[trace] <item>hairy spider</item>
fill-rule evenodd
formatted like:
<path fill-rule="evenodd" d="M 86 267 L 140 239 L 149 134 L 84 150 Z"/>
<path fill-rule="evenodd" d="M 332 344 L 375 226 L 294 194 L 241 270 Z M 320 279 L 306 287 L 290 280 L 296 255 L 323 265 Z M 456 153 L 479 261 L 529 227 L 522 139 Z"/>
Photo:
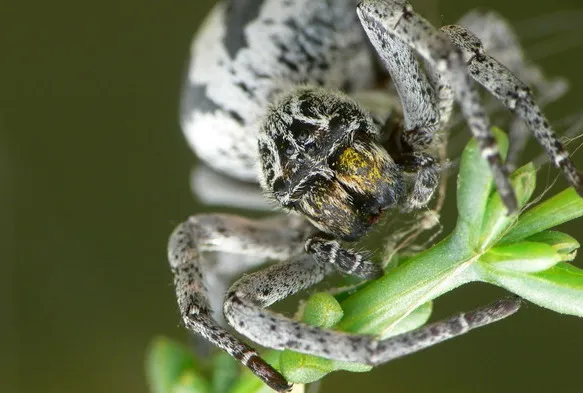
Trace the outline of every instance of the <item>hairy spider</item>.
<path fill-rule="evenodd" d="M 183 96 L 181 114 L 184 133 L 198 156 L 211 167 L 240 180 L 260 183 L 266 195 L 290 214 L 257 221 L 229 215 L 194 215 L 178 226 L 170 237 L 168 253 L 173 274 L 180 313 L 187 328 L 234 356 L 276 391 L 285 391 L 291 386 L 251 348 L 214 321 L 204 280 L 202 252 L 221 251 L 251 256 L 255 265 L 271 259 L 281 262 L 240 279 L 228 290 L 224 304 L 224 317 L 238 332 L 265 347 L 292 350 L 338 360 L 378 365 L 505 317 L 518 309 L 516 301 L 504 301 L 385 340 L 311 327 L 265 309 L 268 305 L 320 282 L 332 269 L 371 280 L 382 274 L 382 269 L 359 253 L 343 247 L 339 241 L 355 241 L 367 233 L 385 209 L 411 210 L 426 206 L 438 185 L 440 162 L 435 157 L 437 131 L 445 130 L 455 100 L 491 167 L 498 191 L 511 214 L 518 206 L 472 78 L 526 123 L 552 160 L 580 194 L 583 189 L 579 175 L 527 88 L 510 70 L 488 54 L 472 30 L 514 54 L 520 51 L 507 24 L 493 13 L 465 18 L 467 28 L 455 25 L 435 29 L 403 0 L 258 0 L 223 0 L 213 9 L 194 40 L 189 74 Z M 391 86 L 385 86 L 372 49 L 390 76 Z M 401 107 L 393 105 L 396 90 Z"/>

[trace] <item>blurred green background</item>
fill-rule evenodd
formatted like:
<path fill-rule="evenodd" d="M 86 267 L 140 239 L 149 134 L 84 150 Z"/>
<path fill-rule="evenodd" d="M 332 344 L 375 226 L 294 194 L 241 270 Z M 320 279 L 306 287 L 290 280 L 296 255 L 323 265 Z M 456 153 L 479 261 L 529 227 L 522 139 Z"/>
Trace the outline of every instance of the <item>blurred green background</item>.
<path fill-rule="evenodd" d="M 0 39 L 2 51 L 0 82 L 0 305 L 1 309 L 0 390 L 4 392 L 147 392 L 143 367 L 145 347 L 155 335 L 162 334 L 187 342 L 186 332 L 179 326 L 170 274 L 166 262 L 166 239 L 175 225 L 191 213 L 203 211 L 190 194 L 187 175 L 196 161 L 183 139 L 177 121 L 179 91 L 192 34 L 215 0 L 90 2 L 60 1 L 32 2 L 0 1 Z M 510 320 L 390 364 L 365 375 L 338 373 L 326 378 L 322 392 L 378 391 L 391 392 L 583 392 L 579 378 L 583 356 L 583 320 L 551 313 L 530 304 Z M 478 1 L 420 1 L 412 4 L 437 24 L 452 23 L 470 8 L 483 7 L 499 10 L 517 25 L 529 51 L 550 75 L 565 75 L 573 86 L 568 96 L 547 109 L 550 119 L 560 125 L 560 120 L 583 109 L 583 79 L 581 73 L 583 30 L 582 0 Z M 436 315 L 444 315 L 475 306 L 501 293 L 484 285 L 472 285 L 436 301 Z M 580 221 L 564 229 L 583 241 Z M 553 38 L 537 36 L 546 30 L 559 33 Z M 443 221 L 452 215 L 451 198 Z M 551 19 L 552 12 L 574 10 Z M 575 160 L 582 166 L 581 153 Z"/>

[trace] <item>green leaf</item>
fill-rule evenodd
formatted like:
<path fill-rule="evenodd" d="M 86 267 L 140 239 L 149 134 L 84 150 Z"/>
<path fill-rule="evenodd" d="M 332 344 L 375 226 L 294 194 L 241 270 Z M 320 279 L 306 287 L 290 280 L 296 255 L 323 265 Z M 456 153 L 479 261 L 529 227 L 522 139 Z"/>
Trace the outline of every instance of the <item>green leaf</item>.
<path fill-rule="evenodd" d="M 284 350 L 281 356 L 280 363 L 281 372 L 289 380 L 298 383 L 310 383 L 318 380 L 322 378 L 327 374 L 334 371 L 342 370 L 356 372 L 366 372 L 371 370 L 372 366 L 363 364 L 344 362 L 326 359 L 310 355 L 302 354 L 288 350 Z"/>
<path fill-rule="evenodd" d="M 171 393 L 210 393 L 209 385 L 207 381 L 197 373 L 192 370 L 185 370 L 181 375 L 175 384 L 172 388 Z"/>
<path fill-rule="evenodd" d="M 471 279 L 466 273 L 471 263 L 467 263 L 472 256 L 471 250 L 458 248 L 458 243 L 447 238 L 430 249 L 418 254 L 392 270 L 387 274 L 351 295 L 341 303 L 345 316 L 337 326 L 340 330 L 356 333 L 374 334 L 383 337 L 391 332 L 399 321 L 423 304 L 452 289 L 467 282 Z"/>
<path fill-rule="evenodd" d="M 530 209 L 520 217 L 516 224 L 503 238 L 500 243 L 505 244 L 512 243 L 566 222 L 583 216 L 583 199 L 578 195 L 574 189 L 569 188 L 539 204 Z"/>
<path fill-rule="evenodd" d="M 394 324 L 392 329 L 381 337 L 379 337 L 383 339 L 401 334 L 415 329 L 425 324 L 429 319 L 431 315 L 433 308 L 433 302 L 429 301 L 418 307 L 414 311 L 407 315 L 401 320 Z"/>
<path fill-rule="evenodd" d="M 147 352 L 146 365 L 146 372 L 151 391 L 154 393 L 172 393 L 176 392 L 185 393 L 205 393 L 209 392 L 208 383 L 203 376 L 196 371 L 202 368 L 196 363 L 192 353 L 182 346 L 164 337 L 157 337 L 152 342 Z"/>
<path fill-rule="evenodd" d="M 508 215 L 507 210 L 498 193 L 494 191 L 489 198 L 481 231 L 481 236 L 479 242 L 479 250 L 486 250 L 499 240 L 509 228 L 518 218 L 518 213 Z M 533 163 L 529 163 L 513 173 L 510 178 L 510 182 L 516 194 L 519 209 L 523 207 L 531 197 L 536 185 L 536 170 Z"/>
<path fill-rule="evenodd" d="M 544 243 L 552 247 L 561 255 L 562 261 L 566 262 L 574 260 L 577 253 L 577 249 L 580 247 L 580 243 L 570 235 L 560 232 L 547 230 L 529 237 L 524 240 L 536 242 Z"/>
<path fill-rule="evenodd" d="M 460 168 L 457 183 L 457 196 L 458 218 L 455 232 L 457 237 L 462 237 L 459 241 L 468 247 L 475 248 L 479 247 L 480 230 L 484 217 L 485 211 L 493 186 L 493 179 L 490 167 L 486 160 L 482 158 L 476 139 L 472 139 L 467 145 L 462 154 Z M 497 128 L 493 129 L 501 155 L 505 157 L 508 149 L 508 139 L 505 133 Z"/>
<path fill-rule="evenodd" d="M 333 296 L 326 292 L 320 292 L 311 296 L 305 304 L 304 307 L 302 320 L 310 325 L 327 328 L 331 327 L 340 321 L 344 313 L 339 303 Z"/>
<path fill-rule="evenodd" d="M 212 381 L 212 393 L 227 393 L 239 376 L 240 372 L 240 364 L 230 355 L 222 351 L 220 351 L 213 356 L 212 364 L 213 366 Z"/>
<path fill-rule="evenodd" d="M 566 263 L 561 262 L 549 269 L 538 273 L 499 272 L 488 277 L 487 281 L 503 287 L 516 294 L 538 305 L 555 311 L 561 313 L 583 317 L 583 270 Z"/>
<path fill-rule="evenodd" d="M 525 272 L 530 273 L 542 271 L 550 268 L 562 260 L 562 256 L 551 246 L 543 243 L 529 242 L 526 241 L 504 246 L 494 247 L 479 258 L 479 262 L 487 269 L 498 271 L 504 271 Z"/>

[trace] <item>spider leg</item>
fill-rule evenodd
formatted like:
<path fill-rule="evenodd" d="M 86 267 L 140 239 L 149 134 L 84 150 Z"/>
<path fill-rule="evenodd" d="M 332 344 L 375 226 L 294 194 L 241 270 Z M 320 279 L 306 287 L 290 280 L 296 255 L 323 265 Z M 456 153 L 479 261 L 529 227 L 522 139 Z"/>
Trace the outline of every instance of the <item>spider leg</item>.
<path fill-rule="evenodd" d="M 546 77 L 540 67 L 525 56 L 517 35 L 509 21 L 493 10 L 485 11 L 473 10 L 464 15 L 457 24 L 466 28 L 479 38 L 486 52 L 503 64 L 522 81 L 536 89 L 538 100 L 541 105 L 555 101 L 564 95 L 568 90 L 568 83 L 563 77 Z"/>
<path fill-rule="evenodd" d="M 287 349 L 331 359 L 377 365 L 423 349 L 448 339 L 465 333 L 472 329 L 497 321 L 517 311 L 521 301 L 517 298 L 503 299 L 471 312 L 458 315 L 381 341 L 370 335 L 352 334 L 315 327 L 291 319 L 266 309 L 270 305 L 312 285 L 322 280 L 328 272 L 327 268 L 304 257 L 290 262 L 285 262 L 270 266 L 264 270 L 243 277 L 232 286 L 227 296 L 224 309 L 225 315 L 230 324 L 240 333 L 263 346 L 276 349 Z"/>
<path fill-rule="evenodd" d="M 351 275 L 366 279 L 375 279 L 380 277 L 383 273 L 382 267 L 374 262 L 369 261 L 360 253 L 350 249 L 343 248 L 338 241 L 323 233 L 320 232 L 307 239 L 305 246 L 306 252 L 312 255 L 319 264 L 333 266 L 340 272 L 344 274 Z"/>
<path fill-rule="evenodd" d="M 463 26 L 480 38 L 484 49 L 494 58 L 504 65 L 522 81 L 535 88 L 539 105 L 543 108 L 548 104 L 556 101 L 566 94 L 569 88 L 568 82 L 562 77 L 547 78 L 538 65 L 530 61 L 525 55 L 519 41 L 518 36 L 509 22 L 497 12 L 473 10 L 464 15 L 456 24 Z M 520 118 L 514 116 L 508 127 L 508 131 L 510 142 L 506 162 L 511 170 L 515 168 L 530 136 L 528 128 Z"/>
<path fill-rule="evenodd" d="M 466 61 L 469 74 L 507 107 L 511 111 L 520 117 L 533 132 L 534 136 L 552 160 L 555 166 L 559 167 L 570 185 L 574 187 L 580 195 L 583 195 L 583 182 L 568 154 L 550 126 L 548 121 L 533 98 L 530 89 L 506 67 L 486 53 L 478 37 L 462 27 L 454 25 L 441 27 L 441 30 L 446 33 L 454 44 L 461 50 Z"/>
<path fill-rule="evenodd" d="M 405 143 L 414 146 L 426 146 L 430 144 L 434 133 L 439 129 L 439 114 L 435 101 L 435 93 L 433 87 L 429 82 L 425 73 L 421 67 L 411 48 L 392 34 L 388 34 L 382 44 L 384 49 L 379 55 L 391 77 L 391 81 L 398 93 L 403 111 L 403 122 L 404 130 L 401 136 Z"/>
<path fill-rule="evenodd" d="M 439 126 L 439 130 L 445 129 L 449 124 L 455 101 L 455 96 L 451 86 L 444 74 L 437 71 L 429 62 L 425 61 L 426 67 L 431 83 L 434 87 L 438 105 L 440 123 Z"/>
<path fill-rule="evenodd" d="M 418 53 L 439 73 L 444 74 L 452 89 L 471 130 L 478 143 L 483 156 L 488 162 L 492 170 L 497 188 L 509 212 L 514 212 L 517 208 L 516 198 L 508 178 L 508 172 L 503 163 L 493 135 L 490 129 L 488 117 L 485 112 L 471 78 L 466 71 L 462 56 L 461 51 L 452 44 L 446 35 L 433 27 L 430 23 L 414 12 L 412 7 L 408 2 L 401 0 L 363 0 L 358 6 L 357 11 L 366 33 L 377 52 L 384 53 L 383 43 L 393 34 Z"/>
<path fill-rule="evenodd" d="M 403 210 L 415 210 L 420 208 L 426 206 L 429 202 L 439 184 L 439 166 L 435 159 L 427 153 L 415 151 L 417 152 L 404 153 L 395 158 L 396 162 L 402 166 L 405 173 L 413 174 L 414 179 L 411 183 L 411 189 L 408 193 L 409 196 Z"/>
<path fill-rule="evenodd" d="M 259 263 L 267 259 L 285 260 L 302 252 L 303 241 L 307 235 L 305 226 L 295 216 L 287 216 L 255 221 L 228 215 L 195 215 L 176 227 L 169 240 L 168 249 L 169 263 L 174 276 L 174 282 L 179 310 L 185 326 L 192 332 L 202 336 L 240 361 L 276 390 L 284 390 L 290 388 L 285 378 L 262 359 L 255 350 L 235 337 L 228 331 L 224 329 L 213 319 L 204 279 L 204 261 L 202 253 L 206 251 L 222 251 L 256 256 Z"/>
<path fill-rule="evenodd" d="M 407 44 L 391 34 L 388 34 L 382 44 L 384 50 L 379 53 L 381 59 L 391 77 L 392 82 L 400 98 L 403 114 L 402 125 L 403 129 L 396 130 L 391 144 L 387 147 L 391 155 L 397 163 L 403 165 L 403 169 L 412 175 L 410 195 L 406 202 L 405 210 L 409 210 L 425 206 L 431 198 L 437 186 L 438 178 L 437 166 L 431 156 L 417 151 L 430 145 L 436 131 L 440 129 L 441 123 L 441 117 L 440 113 L 448 111 L 451 90 L 442 78 L 437 77 L 434 82 L 437 89 L 437 101 L 433 83 L 429 82 L 427 75 L 421 66 L 413 51 Z"/>

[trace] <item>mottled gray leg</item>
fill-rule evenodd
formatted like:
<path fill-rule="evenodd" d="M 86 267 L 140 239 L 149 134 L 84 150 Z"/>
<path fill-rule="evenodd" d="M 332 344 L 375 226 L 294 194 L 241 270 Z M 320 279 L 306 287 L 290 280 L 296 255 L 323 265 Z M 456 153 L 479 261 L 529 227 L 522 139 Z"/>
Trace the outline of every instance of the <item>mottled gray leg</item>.
<path fill-rule="evenodd" d="M 480 38 L 485 51 L 505 66 L 521 80 L 535 89 L 538 103 L 542 107 L 563 97 L 568 90 L 568 82 L 562 77 L 547 78 L 538 65 L 530 61 L 525 55 L 520 44 L 518 37 L 510 23 L 496 11 L 486 11 L 472 10 L 462 17 L 457 24 L 463 26 Z M 515 168 L 530 136 L 528 128 L 520 118 L 513 118 L 507 130 L 510 138 L 509 149 L 506 161 L 511 170 Z"/>
<path fill-rule="evenodd" d="M 465 333 L 472 329 L 497 321 L 517 311 L 521 302 L 516 298 L 503 299 L 484 307 L 468 313 L 458 315 L 385 340 L 378 340 L 369 335 L 358 335 L 314 327 L 265 309 L 275 302 L 313 285 L 323 279 L 327 272 L 326 267 L 312 262 L 309 258 L 302 258 L 295 261 L 273 265 L 264 270 L 243 277 L 232 286 L 227 296 L 224 309 L 227 320 L 240 333 L 263 346 L 276 349 L 289 349 L 330 359 L 377 365 L 431 346 L 448 339 Z"/>
<path fill-rule="evenodd" d="M 486 54 L 480 40 L 465 28 L 453 25 L 442 27 L 442 31 L 446 33 L 454 44 L 462 51 L 470 75 L 490 92 L 510 110 L 521 118 L 533 132 L 536 139 L 545 150 L 555 165 L 562 170 L 564 176 L 571 186 L 575 188 L 579 194 L 583 196 L 583 182 L 568 154 L 550 126 L 547 119 L 533 99 L 530 89 L 509 70 L 497 60 Z"/>
<path fill-rule="evenodd" d="M 440 127 L 440 110 L 436 102 L 436 95 L 433 87 L 412 50 L 408 45 L 389 33 L 382 42 L 373 43 L 383 48 L 379 55 L 390 75 L 393 84 L 400 98 L 403 112 L 402 126 L 395 130 L 387 148 L 398 164 L 403 166 L 404 171 L 411 174 L 410 189 L 408 193 L 406 211 L 426 206 L 437 186 L 438 176 L 437 166 L 430 156 L 418 151 L 431 145 L 435 133 Z"/>
<path fill-rule="evenodd" d="M 396 89 L 400 99 L 403 111 L 403 131 L 401 137 L 405 143 L 413 147 L 430 145 L 433 135 L 438 129 L 440 123 L 438 110 L 436 106 L 435 92 L 412 50 L 409 46 L 391 34 L 384 37 L 382 42 L 372 42 L 376 46 L 381 46 L 384 51 L 379 51 L 379 55 L 391 77 L 392 82 Z"/>
<path fill-rule="evenodd" d="M 440 121 L 439 130 L 443 130 L 447 128 L 453 111 L 455 96 L 451 86 L 445 75 L 437 71 L 429 62 L 425 61 L 425 65 L 430 79 L 435 91 L 438 104 L 438 108 Z"/>
<path fill-rule="evenodd" d="M 538 65 L 530 61 L 524 54 L 517 35 L 509 21 L 495 11 L 484 11 L 474 10 L 469 12 L 460 19 L 457 24 L 466 28 L 480 39 L 485 51 L 500 62 L 526 84 L 535 88 L 541 104 L 555 101 L 566 93 L 568 89 L 568 82 L 562 77 L 547 78 Z"/>
<path fill-rule="evenodd" d="M 410 188 L 407 193 L 407 198 L 402 209 L 406 211 L 415 210 L 424 207 L 428 204 L 439 184 L 439 165 L 433 157 L 425 153 L 417 151 L 400 155 L 395 158 L 396 162 L 401 165 L 405 173 L 414 178 L 410 183 Z"/>
<path fill-rule="evenodd" d="M 273 388 L 277 390 L 285 390 L 289 388 L 287 381 L 258 355 L 256 351 L 219 326 L 213 318 L 207 295 L 203 274 L 204 264 L 202 253 L 206 251 L 221 251 L 256 256 L 259 261 L 270 259 L 283 260 L 303 252 L 303 241 L 307 235 L 305 225 L 295 217 L 287 216 L 256 221 L 229 215 L 196 215 L 176 227 L 169 240 L 168 249 L 168 258 L 174 277 L 174 282 L 179 310 L 185 326 L 192 332 L 202 336 L 240 361 Z"/>
<path fill-rule="evenodd" d="M 384 51 L 382 43 L 391 35 L 397 37 L 422 56 L 439 74 L 444 74 L 452 89 L 471 130 L 478 143 L 483 155 L 487 160 L 492 170 L 497 188 L 509 212 L 516 211 L 517 207 L 516 197 L 508 179 L 508 173 L 502 162 L 494 137 L 490 129 L 488 119 L 470 77 L 466 71 L 461 52 L 450 41 L 446 35 L 436 29 L 428 22 L 414 12 L 412 7 L 408 2 L 401 0 L 363 0 L 359 5 L 357 11 L 365 30 L 376 50 L 380 53 Z"/>

